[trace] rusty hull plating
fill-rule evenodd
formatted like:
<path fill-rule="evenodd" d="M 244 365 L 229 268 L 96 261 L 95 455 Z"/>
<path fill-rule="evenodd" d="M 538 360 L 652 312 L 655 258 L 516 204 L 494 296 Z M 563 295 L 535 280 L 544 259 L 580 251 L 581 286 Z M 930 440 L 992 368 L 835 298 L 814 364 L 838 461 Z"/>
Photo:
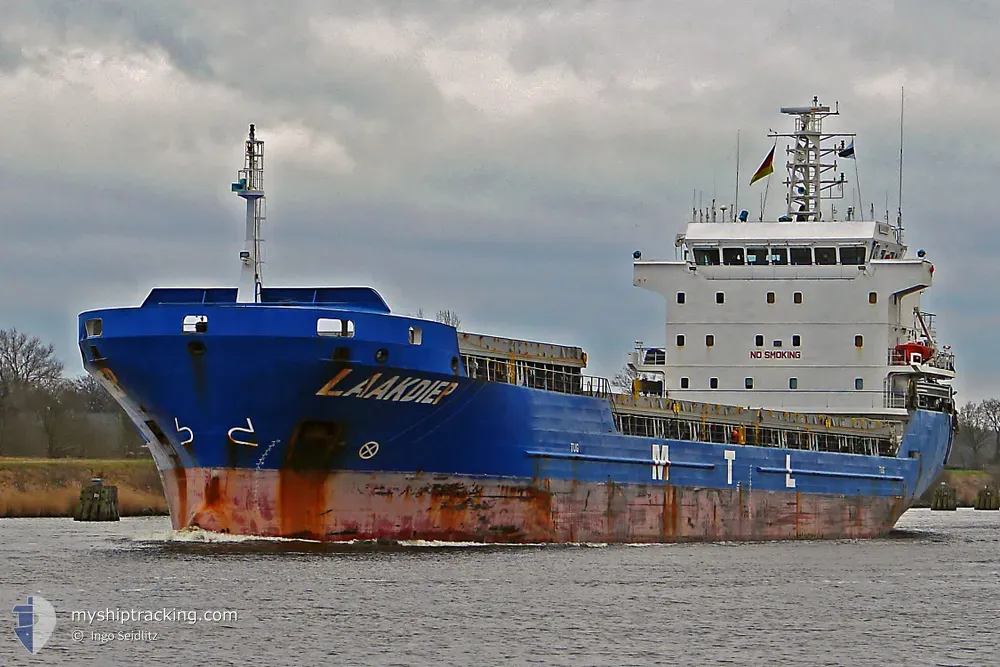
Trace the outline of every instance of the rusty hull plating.
<path fill-rule="evenodd" d="M 577 483 L 570 480 L 541 480 L 528 484 L 504 480 L 435 475 L 420 475 L 225 469 L 177 470 L 165 477 L 173 528 L 198 527 L 215 532 L 335 541 L 362 540 L 429 540 L 504 543 L 642 543 L 711 540 L 754 540 L 876 537 L 888 533 L 906 507 L 902 497 L 851 497 L 742 489 L 685 488 L 667 484 L 622 485 L 613 483 Z"/>

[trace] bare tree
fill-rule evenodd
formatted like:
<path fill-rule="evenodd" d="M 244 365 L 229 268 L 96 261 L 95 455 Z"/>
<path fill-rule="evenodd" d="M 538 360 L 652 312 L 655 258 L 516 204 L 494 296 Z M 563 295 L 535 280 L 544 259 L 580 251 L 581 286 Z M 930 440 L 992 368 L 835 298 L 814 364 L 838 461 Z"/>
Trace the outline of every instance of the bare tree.
<path fill-rule="evenodd" d="M 992 463 L 1000 463 L 1000 400 L 993 398 L 982 400 L 979 406 L 989 430 L 993 431 L 994 439 L 994 449 L 992 459 Z"/>
<path fill-rule="evenodd" d="M 64 364 L 55 357 L 54 345 L 45 345 L 37 336 L 30 336 L 13 328 L 0 330 L 0 453 L 3 453 L 4 444 L 3 439 L 5 427 L 12 404 L 18 395 L 26 396 L 37 390 L 46 390 L 53 387 L 60 382 Z"/>
<path fill-rule="evenodd" d="M 64 366 L 55 356 L 55 350 L 52 344 L 44 345 L 37 336 L 30 336 L 13 328 L 0 331 L 0 386 L 20 385 L 41 387 L 56 383 L 61 379 Z"/>
<path fill-rule="evenodd" d="M 436 321 L 445 324 L 449 325 L 457 329 L 460 325 L 461 321 L 457 314 L 449 309 L 444 310 L 439 310 L 436 316 Z"/>
<path fill-rule="evenodd" d="M 638 373 L 630 365 L 626 364 L 615 375 L 610 381 L 612 386 L 617 388 L 626 392 L 632 392 L 634 380 L 638 377 Z"/>
<path fill-rule="evenodd" d="M 989 421 L 982 404 L 968 402 L 962 408 L 959 415 L 962 436 L 972 454 L 974 468 L 981 468 L 981 452 L 990 438 Z"/>
<path fill-rule="evenodd" d="M 76 410 L 94 413 L 117 413 L 121 408 L 113 397 L 93 376 L 88 373 L 72 380 L 67 387 L 67 391 L 71 396 Z"/>

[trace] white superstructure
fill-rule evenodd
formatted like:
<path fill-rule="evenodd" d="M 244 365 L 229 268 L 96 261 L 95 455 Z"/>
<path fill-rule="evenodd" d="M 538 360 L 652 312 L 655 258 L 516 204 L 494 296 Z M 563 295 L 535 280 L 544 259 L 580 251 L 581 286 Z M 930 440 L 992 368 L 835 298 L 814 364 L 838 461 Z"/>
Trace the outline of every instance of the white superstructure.
<path fill-rule="evenodd" d="M 640 375 L 640 390 L 695 401 L 791 411 L 870 415 L 900 415 L 913 408 L 951 409 L 953 395 L 947 381 L 954 377 L 953 357 L 935 341 L 934 316 L 920 311 L 920 293 L 931 285 L 934 267 L 922 251 L 910 259 L 902 238 L 901 217 L 895 221 L 857 220 L 857 209 L 847 208 L 847 220 L 835 220 L 832 206 L 825 220 L 822 201 L 842 197 L 845 180 L 837 156 L 845 152 L 844 140 L 830 149 L 826 144 L 851 135 L 823 134 L 822 119 L 836 113 L 814 101 L 812 106 L 781 109 L 795 118 L 795 132 L 780 137 L 789 137 L 787 213 L 776 221 L 737 221 L 713 211 L 694 211 L 694 220 L 677 239 L 680 258 L 672 261 L 634 259 L 634 285 L 662 294 L 667 304 L 665 348 L 636 348 L 629 365 Z"/>

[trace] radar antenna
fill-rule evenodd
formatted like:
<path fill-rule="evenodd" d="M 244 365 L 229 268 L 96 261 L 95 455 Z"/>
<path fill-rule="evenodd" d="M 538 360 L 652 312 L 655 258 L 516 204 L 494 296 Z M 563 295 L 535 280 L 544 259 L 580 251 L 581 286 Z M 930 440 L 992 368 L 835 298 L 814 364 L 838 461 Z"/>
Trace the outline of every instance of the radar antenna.
<path fill-rule="evenodd" d="M 262 280 L 261 228 L 265 219 L 265 194 L 263 184 L 264 158 L 263 141 L 256 139 L 254 123 L 249 125 L 249 137 L 245 144 L 245 157 L 244 166 L 238 173 L 238 181 L 232 184 L 232 191 L 246 201 L 246 234 L 244 251 L 239 252 L 242 268 L 238 297 L 239 302 L 260 303 Z"/>

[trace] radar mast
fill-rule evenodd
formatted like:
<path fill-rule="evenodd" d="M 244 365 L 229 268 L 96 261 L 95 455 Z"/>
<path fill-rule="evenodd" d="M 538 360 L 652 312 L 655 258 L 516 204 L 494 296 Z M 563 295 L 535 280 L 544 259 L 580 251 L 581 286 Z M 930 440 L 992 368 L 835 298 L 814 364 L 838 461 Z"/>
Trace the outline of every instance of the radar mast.
<path fill-rule="evenodd" d="M 788 175 L 783 183 L 787 186 L 787 216 L 796 221 L 822 221 L 821 201 L 825 199 L 843 199 L 846 180 L 843 172 L 836 174 L 838 153 L 844 149 L 843 143 L 825 146 L 823 142 L 838 138 L 854 137 L 854 133 L 824 133 L 822 127 L 823 121 L 827 116 L 839 115 L 839 109 L 831 110 L 829 106 L 821 106 L 815 96 L 811 106 L 797 107 L 781 107 L 780 112 L 795 117 L 795 131 L 790 133 L 769 133 L 769 138 L 785 137 L 793 140 L 786 150 L 789 158 L 786 164 Z"/>
<path fill-rule="evenodd" d="M 256 139 L 254 123 L 249 125 L 249 137 L 245 144 L 245 155 L 244 166 L 238 173 L 238 181 L 232 184 L 232 191 L 246 201 L 246 233 L 244 250 L 240 252 L 242 269 L 237 301 L 245 303 L 260 303 L 262 276 L 261 230 L 265 217 L 265 195 L 263 183 L 264 160 L 263 141 Z"/>

